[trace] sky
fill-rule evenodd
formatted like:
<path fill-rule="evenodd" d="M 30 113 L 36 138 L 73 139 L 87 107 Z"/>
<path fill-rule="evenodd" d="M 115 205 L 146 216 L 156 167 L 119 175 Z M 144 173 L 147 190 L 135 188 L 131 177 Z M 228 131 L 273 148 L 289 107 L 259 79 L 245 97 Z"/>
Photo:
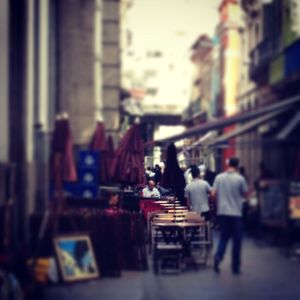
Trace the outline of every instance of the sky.
<path fill-rule="evenodd" d="M 213 36 L 215 26 L 218 21 L 218 7 L 221 0 L 134 0 L 133 5 L 129 12 L 128 17 L 129 23 L 134 33 L 133 47 L 139 52 L 145 48 L 150 49 L 158 45 L 167 50 L 175 50 L 182 53 L 188 52 L 190 46 L 201 33 L 206 33 Z"/>
<path fill-rule="evenodd" d="M 182 110 L 187 107 L 190 100 L 193 71 L 193 66 L 190 60 L 191 51 L 190 47 L 201 34 L 207 34 L 212 37 L 219 19 L 218 12 L 218 8 L 221 0 L 133 0 L 133 5 L 128 11 L 126 17 L 126 25 L 132 33 L 131 43 L 127 51 L 123 51 L 122 63 L 124 72 L 130 71 L 137 79 L 144 78 L 145 70 L 155 71 L 156 75 L 146 80 L 142 79 L 134 82 L 131 80 L 127 81 L 123 79 L 123 87 L 128 88 L 135 87 L 141 83 L 141 88 L 156 88 L 158 91 L 156 95 L 148 95 L 144 98 L 143 102 L 147 105 L 151 104 L 168 105 L 176 103 Z M 146 56 L 148 51 L 162 51 L 162 56 L 158 58 L 150 58 Z M 167 128 L 165 134 L 160 130 L 159 136 L 162 137 L 171 133 Z M 182 131 L 182 129 L 177 129 L 177 131 Z M 131 52 L 130 56 L 126 55 Z"/>
<path fill-rule="evenodd" d="M 123 54 L 123 71 L 131 70 L 137 77 L 142 78 L 145 70 L 155 70 L 156 76 L 143 83 L 144 87 L 151 87 L 159 86 L 159 93 L 153 97 L 146 97 L 145 102 L 165 103 L 170 104 L 175 102 L 182 106 L 186 106 L 189 100 L 193 66 L 190 60 L 190 48 L 199 35 L 204 33 L 213 36 L 218 20 L 218 7 L 221 0 L 134 0 L 132 6 L 127 13 L 127 20 L 126 25 L 132 33 L 132 43 Z M 156 59 L 147 57 L 147 52 L 158 50 L 162 52 L 162 57 Z M 130 56 L 125 55 L 130 52 L 134 54 Z"/>

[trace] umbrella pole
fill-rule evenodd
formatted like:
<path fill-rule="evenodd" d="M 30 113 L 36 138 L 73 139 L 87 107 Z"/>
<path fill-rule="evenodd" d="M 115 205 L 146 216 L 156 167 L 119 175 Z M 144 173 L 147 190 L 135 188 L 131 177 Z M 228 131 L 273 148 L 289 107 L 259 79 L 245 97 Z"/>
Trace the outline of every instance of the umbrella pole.
<path fill-rule="evenodd" d="M 60 221 L 60 217 L 62 212 L 67 206 L 64 195 L 62 173 L 63 173 L 62 166 L 62 154 L 58 153 L 55 157 L 54 163 L 55 169 L 55 194 L 53 214 L 53 233 L 54 235 L 58 233 Z M 75 232 L 76 228 L 75 222 L 71 215 L 69 215 L 69 220 L 70 224 Z"/>
<path fill-rule="evenodd" d="M 54 183 L 55 189 L 54 198 L 53 217 L 53 234 L 57 234 L 60 220 L 59 221 L 60 216 L 63 206 L 64 197 L 63 193 L 62 172 L 62 154 L 58 153 L 56 153 L 54 159 Z"/>

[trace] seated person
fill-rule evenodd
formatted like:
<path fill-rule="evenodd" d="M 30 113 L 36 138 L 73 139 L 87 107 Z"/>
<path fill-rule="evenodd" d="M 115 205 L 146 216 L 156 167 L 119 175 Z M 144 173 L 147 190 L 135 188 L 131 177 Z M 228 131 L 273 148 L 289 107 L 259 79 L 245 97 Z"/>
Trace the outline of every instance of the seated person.
<path fill-rule="evenodd" d="M 149 180 L 148 183 L 148 184 L 142 191 L 142 196 L 146 198 L 160 198 L 160 196 L 161 196 L 159 191 L 155 186 L 155 182 L 153 180 Z"/>

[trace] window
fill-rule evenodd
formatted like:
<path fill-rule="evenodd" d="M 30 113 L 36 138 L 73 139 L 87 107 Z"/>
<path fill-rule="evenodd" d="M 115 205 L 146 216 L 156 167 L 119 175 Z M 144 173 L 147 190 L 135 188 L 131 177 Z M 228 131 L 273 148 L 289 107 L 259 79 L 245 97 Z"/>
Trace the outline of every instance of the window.
<path fill-rule="evenodd" d="M 196 79 L 194 82 L 195 87 L 196 86 L 199 86 L 201 82 L 201 79 Z"/>

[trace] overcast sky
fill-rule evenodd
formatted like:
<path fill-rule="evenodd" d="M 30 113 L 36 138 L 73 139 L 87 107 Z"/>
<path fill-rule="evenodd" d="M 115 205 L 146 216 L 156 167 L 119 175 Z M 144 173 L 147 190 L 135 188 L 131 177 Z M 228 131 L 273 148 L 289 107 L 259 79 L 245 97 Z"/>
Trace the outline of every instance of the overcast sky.
<path fill-rule="evenodd" d="M 148 51 L 162 50 L 163 57 L 156 61 L 150 61 L 152 68 L 157 70 L 158 76 L 154 79 L 159 86 L 159 91 L 157 95 L 152 98 L 148 96 L 144 99 L 144 104 L 175 104 L 183 108 L 187 106 L 190 100 L 191 94 L 190 90 L 192 81 L 193 67 L 190 58 L 190 47 L 200 34 L 207 34 L 212 37 L 219 19 L 218 12 L 218 6 L 222 0 L 134 0 L 133 5 L 128 12 L 127 17 L 127 25 L 133 34 L 131 49 L 135 57 L 123 57 L 123 67 L 129 69 L 134 70 L 134 74 L 141 74 L 145 69 L 149 68 L 149 59 L 145 58 L 145 53 Z M 174 134 L 176 132 L 181 132 L 183 128 L 175 128 L 162 128 L 155 134 L 155 138 L 160 138 Z"/>
<path fill-rule="evenodd" d="M 212 36 L 214 32 L 215 27 L 218 22 L 218 7 L 221 0 L 134 0 L 134 4 L 128 13 L 128 20 L 133 32 L 133 46 L 136 51 L 141 50 L 146 48 L 150 49 L 155 47 L 155 45 L 159 45 L 165 49 L 172 49 L 176 45 L 177 51 L 188 51 L 189 47 L 201 33 L 207 33 Z"/>

